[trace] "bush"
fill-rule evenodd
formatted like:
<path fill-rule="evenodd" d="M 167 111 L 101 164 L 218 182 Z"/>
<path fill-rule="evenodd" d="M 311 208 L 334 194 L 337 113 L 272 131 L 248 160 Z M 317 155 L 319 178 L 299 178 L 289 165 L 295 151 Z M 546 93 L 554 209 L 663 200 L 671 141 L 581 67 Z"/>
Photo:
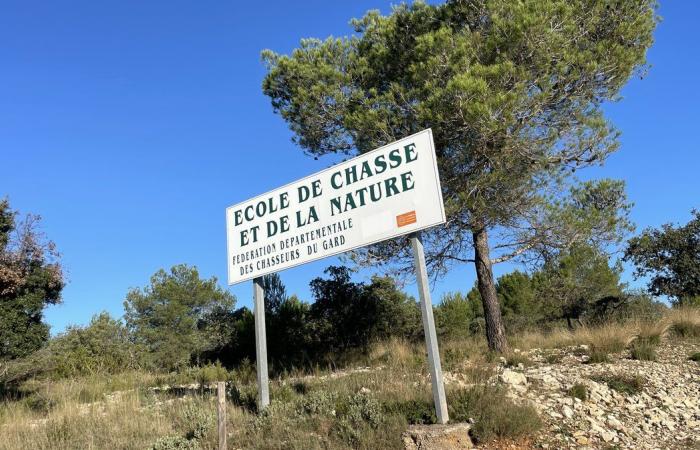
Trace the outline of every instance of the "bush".
<path fill-rule="evenodd" d="M 585 362 L 591 364 L 603 363 L 607 363 L 610 361 L 609 354 L 606 352 L 595 349 L 588 352 L 588 360 Z"/>
<path fill-rule="evenodd" d="M 212 413 L 194 404 L 188 404 L 183 411 L 183 416 L 186 428 L 185 437 L 190 440 L 198 440 L 204 438 L 213 426 L 215 421 L 214 416 Z"/>
<path fill-rule="evenodd" d="M 199 450 L 200 446 L 197 441 L 189 440 L 181 436 L 173 435 L 159 438 L 153 445 L 150 450 Z"/>
<path fill-rule="evenodd" d="M 635 360 L 654 361 L 657 359 L 656 352 L 656 346 L 647 340 L 636 340 L 632 345 L 630 349 L 631 354 L 631 358 Z"/>
<path fill-rule="evenodd" d="M 38 392 L 34 392 L 25 398 L 24 401 L 25 404 L 30 410 L 44 414 L 48 414 L 56 405 L 56 401 L 43 395 Z"/>
<path fill-rule="evenodd" d="M 689 359 L 696 362 L 700 362 L 700 352 L 697 352 L 690 355 Z"/>
<path fill-rule="evenodd" d="M 384 417 L 383 409 L 380 403 L 369 394 L 360 392 L 349 398 L 348 401 L 340 404 L 337 412 L 339 417 L 347 420 L 354 424 L 358 424 L 364 422 L 375 428 L 380 424 Z"/>
<path fill-rule="evenodd" d="M 46 350 L 48 359 L 47 363 L 53 377 L 60 378 L 68 378 L 81 375 L 100 374 L 113 374 L 137 368 L 139 364 L 136 356 L 138 352 L 136 347 L 130 341 L 128 331 L 121 322 L 110 317 L 108 313 L 104 312 L 93 317 L 89 325 L 83 327 L 71 326 L 63 333 L 51 340 Z"/>
<path fill-rule="evenodd" d="M 545 357 L 545 361 L 550 364 L 556 364 L 561 362 L 564 356 L 558 353 L 552 353 L 554 354 L 550 354 Z"/>
<path fill-rule="evenodd" d="M 700 337 L 700 325 L 696 323 L 689 321 L 678 321 L 673 325 L 672 329 L 677 336 L 683 338 L 695 338 Z"/>
<path fill-rule="evenodd" d="M 257 389 L 251 385 L 247 385 L 239 387 L 238 385 L 232 385 L 230 389 L 229 394 L 232 403 L 250 412 L 254 412 L 257 411 Z"/>
<path fill-rule="evenodd" d="M 525 367 L 529 367 L 533 365 L 533 362 L 525 355 L 521 353 L 512 353 L 506 356 L 506 360 L 505 367 L 518 367 L 521 363 Z"/>
<path fill-rule="evenodd" d="M 588 388 L 584 384 L 578 383 L 572 386 L 567 392 L 570 397 L 581 399 L 579 400 L 586 401 L 588 398 Z"/>
<path fill-rule="evenodd" d="M 302 398 L 297 407 L 298 412 L 311 415 L 332 415 L 336 408 L 337 396 L 335 393 L 326 391 L 315 391 Z"/>
<path fill-rule="evenodd" d="M 290 414 L 291 408 L 291 403 L 284 403 L 274 400 L 265 408 L 259 412 L 253 423 L 253 426 L 255 430 L 271 431 L 278 427 L 283 429 L 286 425 L 284 423 L 289 421 L 293 414 Z"/>
<path fill-rule="evenodd" d="M 531 406 L 519 405 L 507 398 L 505 389 L 498 386 L 483 385 L 457 391 L 452 394 L 448 403 L 452 421 L 468 421 L 471 417 L 476 421 L 472 429 L 473 436 L 478 442 L 494 438 L 515 438 L 535 432 L 541 427 L 542 423 L 535 409 Z"/>
<path fill-rule="evenodd" d="M 199 383 L 203 386 L 214 382 L 223 381 L 227 381 L 229 378 L 229 374 L 227 370 L 218 361 L 214 364 L 209 364 L 199 367 L 196 377 Z"/>
<path fill-rule="evenodd" d="M 644 379 L 640 376 L 612 375 L 600 376 L 591 378 L 595 381 L 606 383 L 610 388 L 624 394 L 634 395 L 640 392 L 645 383 Z"/>
<path fill-rule="evenodd" d="M 386 410 L 388 414 L 395 414 L 404 417 L 409 424 L 433 424 L 437 423 L 437 419 L 434 406 L 432 402 L 416 400 L 410 400 L 406 401 L 393 403 L 386 406 Z"/>
<path fill-rule="evenodd" d="M 672 308 L 667 314 L 667 319 L 671 324 L 671 330 L 677 337 L 684 338 L 696 338 L 700 337 L 700 308 L 685 306 L 687 307 L 682 307 Z"/>
<path fill-rule="evenodd" d="M 615 353 L 622 352 L 636 336 L 637 328 L 632 324 L 617 324 L 611 323 L 596 327 L 579 331 L 583 338 L 593 351 L 605 353 Z"/>
<path fill-rule="evenodd" d="M 464 339 L 473 334 L 473 322 L 481 313 L 480 297 L 476 293 L 470 297 L 458 292 L 444 294 L 441 301 L 435 308 L 435 320 L 438 334 L 442 340 L 455 340 Z M 476 300 L 471 297 L 479 297 Z"/>
<path fill-rule="evenodd" d="M 638 324 L 639 330 L 635 342 L 640 342 L 656 346 L 660 344 L 662 338 L 668 330 L 669 326 L 666 320 L 659 320 L 655 321 L 640 321 Z"/>

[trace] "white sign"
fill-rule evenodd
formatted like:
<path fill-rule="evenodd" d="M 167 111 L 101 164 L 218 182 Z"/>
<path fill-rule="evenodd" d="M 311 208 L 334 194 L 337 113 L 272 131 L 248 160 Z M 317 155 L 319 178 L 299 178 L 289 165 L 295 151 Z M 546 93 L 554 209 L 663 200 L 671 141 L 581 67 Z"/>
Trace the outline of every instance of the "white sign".
<path fill-rule="evenodd" d="M 446 221 L 431 129 L 425 130 L 254 198 L 227 208 L 226 213 L 228 268 L 228 283 L 233 284 L 244 281 L 440 224 Z"/>

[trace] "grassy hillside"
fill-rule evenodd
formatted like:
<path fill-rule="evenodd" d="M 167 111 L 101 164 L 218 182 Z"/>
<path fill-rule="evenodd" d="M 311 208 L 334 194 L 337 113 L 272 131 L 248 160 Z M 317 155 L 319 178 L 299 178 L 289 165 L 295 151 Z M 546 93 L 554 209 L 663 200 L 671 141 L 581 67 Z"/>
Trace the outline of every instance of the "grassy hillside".
<path fill-rule="evenodd" d="M 86 448 L 135 449 L 216 448 L 215 395 L 209 384 L 217 380 L 227 380 L 229 448 L 403 448 L 401 435 L 410 423 L 431 423 L 435 422 L 423 346 L 392 339 L 375 344 L 369 352 L 346 359 L 342 366 L 286 371 L 271 381 L 272 406 L 260 413 L 256 412 L 254 367 L 246 364 L 230 372 L 219 366 L 208 366 L 169 373 L 130 371 L 110 376 L 94 375 L 71 379 L 53 379 L 46 375 L 29 379 L 9 393 L 0 406 L 1 449 L 65 449 Z M 603 369 L 614 360 L 641 360 L 639 364 L 664 366 L 653 360 L 659 343 L 674 348 L 690 342 L 697 353 L 700 330 L 700 312 L 696 309 L 672 309 L 658 321 L 631 320 L 623 323 L 541 333 L 532 331 L 513 336 L 514 353 L 499 358 L 487 352 L 485 342 L 477 337 L 442 342 L 441 352 L 452 421 L 472 422 L 472 437 L 484 448 L 496 447 L 506 440 L 527 449 L 536 435 L 542 440 L 542 415 L 527 399 L 516 399 L 501 380 L 504 370 L 520 372 L 534 365 L 556 365 L 568 356 L 574 373 L 598 364 Z"/>

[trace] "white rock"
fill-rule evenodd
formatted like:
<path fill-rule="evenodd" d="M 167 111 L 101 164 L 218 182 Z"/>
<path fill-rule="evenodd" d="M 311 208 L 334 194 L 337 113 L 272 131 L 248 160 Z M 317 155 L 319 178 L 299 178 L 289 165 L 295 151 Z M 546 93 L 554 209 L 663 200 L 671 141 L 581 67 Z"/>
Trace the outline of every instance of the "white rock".
<path fill-rule="evenodd" d="M 600 435 L 603 440 L 603 441 L 608 442 L 612 441 L 615 437 L 615 435 L 611 432 L 604 432 L 600 433 Z"/>
<path fill-rule="evenodd" d="M 565 405 L 564 405 L 562 409 L 562 412 L 565 418 L 571 419 L 574 415 L 574 412 L 569 406 Z"/>
<path fill-rule="evenodd" d="M 514 385 L 527 385 L 527 379 L 525 375 L 521 373 L 513 371 L 509 369 L 505 369 L 499 376 L 500 381 L 505 384 Z"/>

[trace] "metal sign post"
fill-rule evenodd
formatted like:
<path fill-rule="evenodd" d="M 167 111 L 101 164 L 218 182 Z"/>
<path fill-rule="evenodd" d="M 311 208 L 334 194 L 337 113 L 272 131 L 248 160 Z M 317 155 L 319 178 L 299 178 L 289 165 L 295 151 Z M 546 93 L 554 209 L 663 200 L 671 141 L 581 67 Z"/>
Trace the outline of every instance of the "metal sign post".
<path fill-rule="evenodd" d="M 411 242 L 414 254 L 414 260 L 416 276 L 421 306 L 423 324 L 427 350 L 430 374 L 432 383 L 432 389 L 438 422 L 444 424 L 448 422 L 449 418 L 444 387 L 440 358 L 431 299 L 428 282 L 428 278 L 422 241 L 419 232 L 411 234 Z"/>
<path fill-rule="evenodd" d="M 267 357 L 266 334 L 265 319 L 264 290 L 261 277 L 258 277 L 253 280 L 254 306 L 255 340 L 256 340 L 256 361 L 258 389 L 258 409 L 261 410 L 268 406 L 270 402 L 269 396 L 268 373 Z"/>
<path fill-rule="evenodd" d="M 446 217 L 432 131 L 427 129 L 368 152 L 266 193 L 226 208 L 228 283 L 232 284 L 254 280 L 254 311 L 256 346 L 257 378 L 259 388 L 258 405 L 260 411 L 269 405 L 269 395 L 263 283 L 262 276 L 400 236 L 411 235 L 429 360 L 430 372 L 438 420 L 442 423 L 448 422 L 448 415 L 423 249 L 418 231 L 446 223 Z"/>

